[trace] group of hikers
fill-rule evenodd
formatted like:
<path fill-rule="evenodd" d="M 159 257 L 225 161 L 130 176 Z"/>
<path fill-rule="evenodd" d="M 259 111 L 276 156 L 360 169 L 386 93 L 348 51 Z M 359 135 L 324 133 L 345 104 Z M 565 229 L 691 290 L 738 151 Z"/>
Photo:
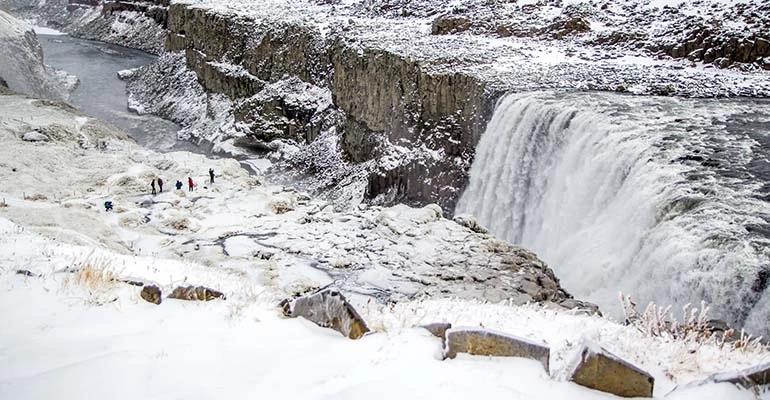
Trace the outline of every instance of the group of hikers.
<path fill-rule="evenodd" d="M 160 193 L 164 192 L 163 191 L 163 182 L 162 178 L 158 177 L 157 179 L 153 179 L 150 184 L 151 188 L 151 192 L 154 196 L 158 193 L 156 190 L 156 181 Z M 187 184 L 188 182 L 188 191 L 193 192 L 195 184 L 192 178 L 188 176 Z M 210 184 L 214 183 L 215 174 L 213 167 L 208 170 L 210 178 Z M 175 186 L 177 190 L 181 190 L 183 183 L 179 180 L 177 180 Z"/>
<path fill-rule="evenodd" d="M 158 192 L 156 190 L 156 183 L 160 193 L 163 193 L 163 189 L 164 181 L 159 176 L 157 179 L 153 179 L 150 184 L 151 188 L 151 194 L 155 196 Z M 188 182 L 188 191 L 193 193 L 195 184 L 192 178 L 188 176 L 187 184 Z M 113 208 L 113 202 L 108 200 L 104 202 L 105 211 L 111 211 Z M 213 168 L 209 169 L 210 184 L 214 184 L 215 173 Z M 181 190 L 183 185 L 183 184 L 180 180 L 176 180 L 175 186 L 177 190 Z"/>

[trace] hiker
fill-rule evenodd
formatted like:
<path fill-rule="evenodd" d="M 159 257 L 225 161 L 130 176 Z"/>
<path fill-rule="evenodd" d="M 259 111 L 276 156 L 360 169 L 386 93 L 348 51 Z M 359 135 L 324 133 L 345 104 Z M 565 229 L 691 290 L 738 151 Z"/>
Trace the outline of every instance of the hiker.
<path fill-rule="evenodd" d="M 192 192 L 194 187 L 194 183 L 191 177 L 188 177 L 188 191 L 191 192 Z"/>
<path fill-rule="evenodd" d="M 157 181 L 158 181 L 159 191 L 161 194 L 163 191 L 163 180 L 159 177 Z"/>
<path fill-rule="evenodd" d="M 214 178 L 215 176 L 213 168 L 210 168 L 209 171 L 210 179 L 210 183 L 213 184 L 214 182 Z"/>
<path fill-rule="evenodd" d="M 105 211 L 108 212 L 112 210 L 113 210 L 113 205 L 112 201 L 105 201 L 104 203 Z"/>
<path fill-rule="evenodd" d="M 181 189 L 183 185 L 181 181 L 177 180 L 176 184 L 175 185 L 177 190 L 181 190 Z"/>
<path fill-rule="evenodd" d="M 156 195 L 155 179 L 153 179 L 151 183 L 151 191 L 152 195 Z"/>

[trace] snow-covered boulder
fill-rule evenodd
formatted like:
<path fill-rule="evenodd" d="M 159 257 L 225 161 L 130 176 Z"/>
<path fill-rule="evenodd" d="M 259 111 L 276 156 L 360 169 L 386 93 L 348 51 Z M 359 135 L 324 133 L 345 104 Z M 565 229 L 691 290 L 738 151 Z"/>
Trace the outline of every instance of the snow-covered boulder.
<path fill-rule="evenodd" d="M 49 137 L 44 134 L 40 132 L 35 131 L 31 131 L 26 133 L 22 136 L 22 140 L 32 142 L 34 142 L 49 141 Z"/>
<path fill-rule="evenodd" d="M 624 397 L 652 397 L 655 380 L 650 374 L 602 348 L 591 346 L 585 346 L 580 353 L 575 366 L 571 373 L 570 380 L 590 388 Z"/>
<path fill-rule="evenodd" d="M 455 358 L 458 353 L 466 353 L 476 355 L 510 357 L 520 357 L 532 359 L 541 363 L 547 372 L 549 369 L 550 349 L 546 346 L 529 340 L 506 334 L 478 328 L 451 328 L 446 333 L 446 340 L 444 353 L 446 358 Z"/>
<path fill-rule="evenodd" d="M 289 309 L 289 315 L 292 317 L 303 317 L 323 327 L 327 327 L 336 330 L 351 339 L 357 339 L 370 331 L 365 322 L 355 309 L 339 291 L 333 290 L 323 290 L 323 291 L 297 299 Z"/>
<path fill-rule="evenodd" d="M 219 291 L 202 286 L 181 286 L 174 289 L 168 298 L 175 299 L 193 301 L 209 301 L 220 298 L 224 299 L 225 297 L 223 293 Z"/>
<path fill-rule="evenodd" d="M 469 229 L 474 232 L 482 234 L 486 234 L 489 232 L 486 228 L 479 224 L 475 216 L 468 214 L 462 214 L 460 215 L 456 215 L 453 219 L 454 222 Z"/>
<path fill-rule="evenodd" d="M 420 326 L 429 331 L 433 335 L 437 337 L 442 339 L 442 342 L 444 342 L 446 338 L 446 332 L 452 328 L 452 323 L 440 322 L 438 323 L 432 323 Z"/>

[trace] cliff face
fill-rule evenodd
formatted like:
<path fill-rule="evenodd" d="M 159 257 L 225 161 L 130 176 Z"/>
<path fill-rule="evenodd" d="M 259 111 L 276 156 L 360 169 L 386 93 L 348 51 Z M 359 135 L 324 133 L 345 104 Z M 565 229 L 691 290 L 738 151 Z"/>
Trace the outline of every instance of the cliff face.
<path fill-rule="evenodd" d="M 251 129 L 249 135 L 266 142 L 280 138 L 311 142 L 320 134 L 330 113 L 343 112 L 333 123 L 340 136 L 340 149 L 351 163 L 375 161 L 367 179 L 366 197 L 380 203 L 402 202 L 415 205 L 437 202 L 445 209 L 452 210 L 466 175 L 474 148 L 492 108 L 494 98 L 485 91 L 485 84 L 478 79 L 462 73 L 433 73 L 423 67 L 418 59 L 349 41 L 342 35 L 324 35 L 317 27 L 297 21 L 261 21 L 183 4 L 173 4 L 169 9 L 167 51 L 185 51 L 188 67 L 196 73 L 201 84 L 208 90 L 225 94 L 234 100 L 259 94 L 268 85 L 293 77 L 315 88 L 324 88 L 331 95 L 331 107 L 290 107 L 278 96 L 272 96 L 268 102 L 254 99 L 241 103 L 235 115 L 236 122 L 247 122 Z M 392 153 L 394 147 L 426 150 L 398 160 L 383 161 Z M 271 129 L 281 120 L 287 121 L 294 129 Z"/>
<path fill-rule="evenodd" d="M 39 3 L 27 0 L 0 0 L 0 4 L 16 15 L 35 22 L 38 26 L 45 26 L 60 30 L 77 37 L 117 44 L 157 54 L 163 51 L 166 35 L 165 30 L 168 0 L 160 0 L 125 2 L 104 2 L 100 0 L 48 0 Z"/>
<path fill-rule="evenodd" d="M 65 76 L 57 76 L 57 72 L 45 66 L 42 48 L 32 27 L 27 24 L 0 10 L 0 85 L 7 87 L 14 91 L 30 95 L 59 100 L 66 99 L 69 95 L 64 81 Z"/>

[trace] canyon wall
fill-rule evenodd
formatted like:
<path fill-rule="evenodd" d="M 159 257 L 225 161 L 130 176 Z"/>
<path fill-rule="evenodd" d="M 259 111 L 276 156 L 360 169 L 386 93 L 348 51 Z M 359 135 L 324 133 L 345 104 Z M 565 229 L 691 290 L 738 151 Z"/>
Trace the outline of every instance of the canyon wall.
<path fill-rule="evenodd" d="M 284 131 L 284 139 L 312 142 L 324 127 L 316 126 L 330 120 L 317 115 L 342 112 L 333 123 L 341 136 L 340 148 L 351 163 L 376 162 L 368 177 L 366 197 L 387 204 L 398 202 L 415 205 L 434 202 L 451 211 L 465 181 L 475 145 L 484 129 L 485 121 L 492 111 L 494 96 L 489 93 L 484 82 L 464 73 L 435 73 L 423 67 L 420 60 L 393 52 L 348 41 L 343 35 L 325 35 L 315 26 L 296 21 L 260 20 L 174 3 L 169 9 L 167 51 L 185 51 L 188 67 L 196 73 L 202 85 L 208 90 L 225 94 L 235 100 L 258 94 L 267 85 L 292 77 L 315 87 L 327 89 L 331 97 L 331 108 L 294 110 L 279 99 L 272 98 L 274 107 L 265 107 L 264 102 L 250 101 L 236 113 L 236 122 L 252 122 L 255 116 L 278 112 L 280 119 L 294 121 L 297 129 Z M 424 148 L 438 155 L 416 154 L 394 163 L 378 162 L 390 153 L 392 145 L 413 149 Z M 282 137 L 259 123 L 249 134 L 260 140 L 267 141 Z"/>

